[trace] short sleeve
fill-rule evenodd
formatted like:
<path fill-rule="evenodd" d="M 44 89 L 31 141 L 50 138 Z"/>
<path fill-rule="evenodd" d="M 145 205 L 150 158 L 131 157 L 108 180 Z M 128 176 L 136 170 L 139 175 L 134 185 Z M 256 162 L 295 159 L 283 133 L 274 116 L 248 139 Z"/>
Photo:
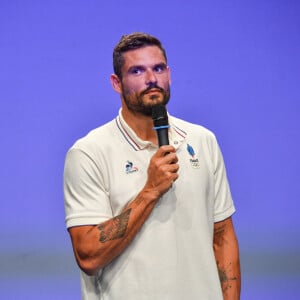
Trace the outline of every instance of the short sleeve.
<path fill-rule="evenodd" d="M 109 200 L 109 196 L 104 184 L 103 175 L 100 168 L 93 157 L 87 153 L 77 148 L 71 148 L 66 156 L 64 171 L 64 194 L 66 218 L 66 226 L 69 227 L 85 225 L 95 225 L 112 217 L 112 213 Z"/>
<path fill-rule="evenodd" d="M 213 151 L 213 157 L 214 175 L 215 185 L 214 183 L 215 191 L 214 214 L 214 222 L 218 222 L 223 220 L 231 216 L 235 211 L 235 209 L 231 194 L 226 172 L 226 170 L 222 154 L 217 141 L 214 136 Z"/>

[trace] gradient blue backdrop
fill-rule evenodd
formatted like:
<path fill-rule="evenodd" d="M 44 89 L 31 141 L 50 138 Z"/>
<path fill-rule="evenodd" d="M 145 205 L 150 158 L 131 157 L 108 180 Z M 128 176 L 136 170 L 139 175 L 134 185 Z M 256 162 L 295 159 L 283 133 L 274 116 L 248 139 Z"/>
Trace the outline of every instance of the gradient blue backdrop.
<path fill-rule="evenodd" d="M 132 1 L 70 0 L 34 1 L 0 0 L 0 86 L 1 111 L 0 125 L 1 153 L 0 264 L 0 299 L 80 299 L 79 273 L 74 260 L 68 235 L 65 228 L 62 186 L 62 177 L 65 153 L 75 140 L 116 115 L 120 105 L 119 96 L 113 92 L 108 78 L 112 71 L 112 50 L 122 34 L 134 31 L 146 31 L 159 37 L 167 49 L 172 75 L 172 98 L 168 109 L 172 114 L 203 125 L 214 131 L 222 148 L 237 210 L 234 219 L 240 243 L 243 277 L 242 300 L 300 299 L 300 228 L 299 212 L 300 206 L 299 161 L 300 57 L 300 2 L 296 0 L 225 1 L 221 0 L 204 1 L 174 0 Z"/>

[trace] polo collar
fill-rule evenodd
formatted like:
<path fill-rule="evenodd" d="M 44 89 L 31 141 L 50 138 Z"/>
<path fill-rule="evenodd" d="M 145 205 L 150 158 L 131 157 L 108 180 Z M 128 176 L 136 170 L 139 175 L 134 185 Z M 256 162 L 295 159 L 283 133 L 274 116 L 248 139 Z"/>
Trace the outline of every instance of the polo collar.
<path fill-rule="evenodd" d="M 132 148 L 136 151 L 142 150 L 147 148 L 149 147 L 153 147 L 157 148 L 157 145 L 153 144 L 152 142 L 143 140 L 139 138 L 136 134 L 129 126 L 124 119 L 122 115 L 122 109 L 120 109 L 118 115 L 115 120 L 118 128 L 128 144 L 130 144 Z M 169 128 L 169 141 L 172 146 L 176 149 L 179 147 L 184 140 L 186 136 L 186 132 L 181 129 L 174 124 L 174 120 L 172 116 L 168 115 L 169 123 L 170 127 Z"/>

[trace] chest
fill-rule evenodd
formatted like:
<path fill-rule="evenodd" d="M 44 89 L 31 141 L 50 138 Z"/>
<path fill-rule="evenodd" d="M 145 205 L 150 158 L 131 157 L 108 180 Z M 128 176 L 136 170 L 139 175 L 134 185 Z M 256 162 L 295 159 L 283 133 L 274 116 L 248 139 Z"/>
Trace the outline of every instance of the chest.
<path fill-rule="evenodd" d="M 129 201 L 133 200 L 146 183 L 147 177 L 147 172 L 150 160 L 156 151 L 156 149 L 150 147 L 140 151 L 134 151 L 127 148 L 118 147 L 110 150 L 109 158 L 105 159 L 106 167 L 106 179 L 105 181 L 106 187 L 114 214 L 118 214 Z M 211 167 L 210 159 L 208 153 L 202 149 L 201 145 L 192 145 L 185 143 L 178 148 L 176 153 L 178 157 L 179 169 L 179 177 L 174 186 L 164 197 L 178 200 L 179 205 L 189 205 L 195 207 L 199 206 L 199 209 L 206 209 L 212 205 L 213 197 L 213 187 L 214 183 L 213 176 L 213 171 Z M 189 203 L 183 202 L 179 199 L 189 199 Z M 166 200 L 163 205 L 167 205 L 168 201 Z"/>

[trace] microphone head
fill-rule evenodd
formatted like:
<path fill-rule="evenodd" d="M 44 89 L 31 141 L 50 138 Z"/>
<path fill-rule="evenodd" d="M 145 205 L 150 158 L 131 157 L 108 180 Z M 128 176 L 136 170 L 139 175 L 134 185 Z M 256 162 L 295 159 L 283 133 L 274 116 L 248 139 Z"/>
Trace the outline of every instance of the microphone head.
<path fill-rule="evenodd" d="M 154 127 L 165 126 L 169 125 L 168 124 L 168 118 L 167 111 L 165 105 L 160 104 L 152 107 L 152 116 Z"/>

